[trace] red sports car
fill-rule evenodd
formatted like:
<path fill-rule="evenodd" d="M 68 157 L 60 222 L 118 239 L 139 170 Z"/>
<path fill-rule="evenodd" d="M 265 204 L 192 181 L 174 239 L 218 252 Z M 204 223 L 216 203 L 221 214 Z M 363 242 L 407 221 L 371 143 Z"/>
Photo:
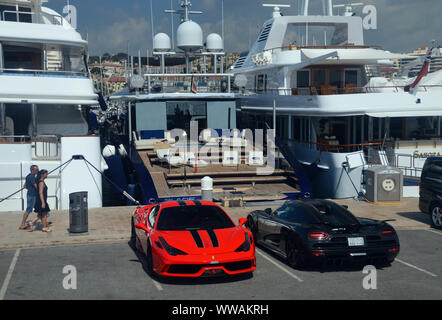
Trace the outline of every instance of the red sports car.
<path fill-rule="evenodd" d="M 185 277 L 193 277 L 223 275 L 232 275 L 253 272 L 256 268 L 255 249 L 254 242 L 251 232 L 243 226 L 248 220 L 244 218 L 239 220 L 238 227 L 221 207 L 212 202 L 195 200 L 193 201 L 171 201 L 150 205 L 137 209 L 134 213 L 132 223 L 132 230 L 136 248 L 146 255 L 148 272 L 153 272 L 162 276 Z"/>

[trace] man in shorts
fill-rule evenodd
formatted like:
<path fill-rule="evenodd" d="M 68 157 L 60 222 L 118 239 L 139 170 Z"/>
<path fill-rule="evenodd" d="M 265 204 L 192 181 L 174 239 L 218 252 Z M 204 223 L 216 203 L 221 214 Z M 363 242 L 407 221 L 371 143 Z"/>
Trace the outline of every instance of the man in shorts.
<path fill-rule="evenodd" d="M 37 195 L 38 197 L 37 190 L 37 186 L 36 175 L 39 171 L 39 167 L 36 165 L 32 165 L 30 168 L 30 174 L 27 175 L 26 178 L 25 186 L 24 186 L 27 190 L 27 205 L 26 210 L 24 213 L 22 222 L 19 228 L 20 230 L 24 230 L 29 228 L 32 225 L 26 225 L 26 222 L 29 215 L 33 210 L 36 200 Z"/>

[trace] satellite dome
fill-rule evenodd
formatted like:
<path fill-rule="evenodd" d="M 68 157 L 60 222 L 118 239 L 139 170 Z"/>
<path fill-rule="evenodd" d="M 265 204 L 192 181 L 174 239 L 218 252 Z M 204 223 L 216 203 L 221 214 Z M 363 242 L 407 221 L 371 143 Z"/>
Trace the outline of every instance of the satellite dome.
<path fill-rule="evenodd" d="M 153 42 L 153 47 L 155 51 L 170 51 L 171 49 L 171 41 L 168 35 L 164 33 L 159 33 L 155 35 Z"/>
<path fill-rule="evenodd" d="M 201 28 L 198 24 L 194 22 L 189 20 L 184 22 L 180 24 L 177 30 L 177 47 L 185 51 L 194 51 L 199 49 L 203 47 L 203 33 Z"/>
<path fill-rule="evenodd" d="M 223 41 L 222 37 L 218 34 L 214 33 L 212 33 L 208 35 L 206 41 L 206 47 L 208 51 L 212 52 L 223 51 L 224 49 Z"/>

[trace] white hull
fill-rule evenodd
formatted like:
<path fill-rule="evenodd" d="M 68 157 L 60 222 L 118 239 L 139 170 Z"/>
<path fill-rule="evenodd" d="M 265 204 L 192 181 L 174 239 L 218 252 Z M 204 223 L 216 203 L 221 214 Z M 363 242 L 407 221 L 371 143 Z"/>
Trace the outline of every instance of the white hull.
<path fill-rule="evenodd" d="M 51 171 L 72 158 L 73 155 L 81 154 L 97 168 L 103 172 L 106 168 L 100 152 L 100 139 L 96 136 L 84 136 L 82 137 L 63 137 L 60 144 L 61 156 L 59 160 L 33 160 L 32 153 L 32 143 L 26 143 L 13 144 L 5 143 L 0 144 L 0 154 L 6 155 L 0 159 L 0 184 L 1 196 L 5 197 L 21 189 L 25 183 L 25 179 L 31 165 L 38 165 L 40 169 L 44 169 Z M 74 192 L 83 191 L 88 191 L 88 208 L 96 208 L 102 206 L 102 192 L 101 175 L 91 167 L 86 166 L 85 162 L 81 160 L 73 160 L 70 164 L 57 170 L 50 175 L 46 181 L 48 188 L 48 203 L 52 209 L 69 210 L 69 194 Z M 17 211 L 24 210 L 26 206 L 26 189 L 12 197 L 0 203 L 0 211 Z"/>

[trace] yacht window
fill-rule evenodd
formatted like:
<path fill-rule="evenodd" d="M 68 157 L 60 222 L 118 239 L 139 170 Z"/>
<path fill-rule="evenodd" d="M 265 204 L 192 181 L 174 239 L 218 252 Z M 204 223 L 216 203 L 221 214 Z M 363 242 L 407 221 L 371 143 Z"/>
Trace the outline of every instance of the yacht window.
<path fill-rule="evenodd" d="M 340 70 L 330 70 L 329 75 L 329 82 L 330 86 L 336 87 L 338 88 L 342 88 L 342 71 Z"/>
<path fill-rule="evenodd" d="M 23 22 L 32 23 L 32 17 L 31 10 L 29 7 L 25 7 L 16 5 L 0 5 L 0 12 L 1 20 L 6 21 L 19 22 Z"/>
<path fill-rule="evenodd" d="M 295 44 L 299 46 L 336 45 L 342 45 L 348 43 L 348 25 L 344 23 L 293 23 L 288 25 L 283 42 L 283 47 L 289 46 L 291 44 Z"/>
<path fill-rule="evenodd" d="M 302 70 L 297 72 L 297 88 L 302 88 L 309 87 L 310 85 L 310 72 L 307 70 Z"/>
<path fill-rule="evenodd" d="M 20 46 L 4 44 L 3 46 L 4 58 L 4 69 L 15 69 L 36 70 L 42 70 L 42 52 L 41 48 L 36 48 L 29 46 Z M 14 71 L 10 70 L 8 71 Z"/>
<path fill-rule="evenodd" d="M 346 88 L 349 84 L 356 86 L 357 88 L 358 84 L 358 70 L 345 70 L 345 84 Z"/>
<path fill-rule="evenodd" d="M 257 90 L 260 91 L 264 91 L 266 88 L 266 82 L 265 84 L 266 76 L 264 75 L 258 75 L 257 86 Z"/>
<path fill-rule="evenodd" d="M 190 125 L 191 121 L 197 121 L 199 130 L 202 130 L 207 127 L 207 109 L 206 102 L 200 101 L 179 101 L 175 102 L 166 102 L 167 118 L 167 130 L 172 130 L 177 128 L 185 130 L 190 136 Z"/>
<path fill-rule="evenodd" d="M 318 89 L 320 89 L 320 87 L 326 84 L 326 71 L 324 70 L 314 70 L 313 77 L 314 86 Z"/>

